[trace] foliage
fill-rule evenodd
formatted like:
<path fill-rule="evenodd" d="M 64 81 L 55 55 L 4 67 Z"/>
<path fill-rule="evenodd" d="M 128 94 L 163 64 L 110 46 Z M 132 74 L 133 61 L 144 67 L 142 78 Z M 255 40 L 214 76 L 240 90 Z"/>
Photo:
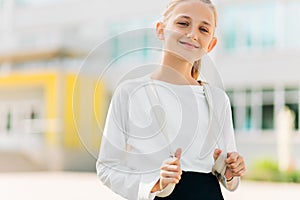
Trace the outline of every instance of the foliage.
<path fill-rule="evenodd" d="M 253 166 L 251 166 L 249 172 L 246 176 L 245 178 L 251 180 L 260 181 L 279 182 L 283 182 L 300 183 L 300 172 L 295 170 L 289 170 L 285 172 L 280 171 L 277 162 L 271 159 L 265 158 L 264 159 L 260 159 L 254 162 Z"/>

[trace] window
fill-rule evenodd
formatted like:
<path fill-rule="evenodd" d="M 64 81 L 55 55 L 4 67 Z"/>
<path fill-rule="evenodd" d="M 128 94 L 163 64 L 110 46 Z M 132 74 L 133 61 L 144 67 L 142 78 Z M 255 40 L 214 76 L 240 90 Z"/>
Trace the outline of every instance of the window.
<path fill-rule="evenodd" d="M 159 51 L 161 51 L 161 46 L 160 42 L 157 38 L 153 29 L 140 29 L 126 32 L 125 32 L 112 38 L 110 42 L 111 48 L 111 60 L 115 60 L 117 62 L 126 63 L 126 64 L 135 62 L 144 61 L 152 61 L 157 60 Z M 160 54 L 159 57 L 160 59 Z"/>
<path fill-rule="evenodd" d="M 112 44 L 112 49 L 111 56 L 112 54 L 112 59 L 116 59 L 116 58 L 121 61 L 121 60 L 127 62 L 133 62 L 138 59 L 143 59 L 147 57 L 147 51 L 145 47 L 147 47 L 147 32 L 143 30 L 133 30 L 135 31 L 131 31 L 120 34 L 113 38 L 112 41 L 111 46 Z"/>
<path fill-rule="evenodd" d="M 285 89 L 285 106 L 286 106 L 294 113 L 295 117 L 294 124 L 294 128 L 297 130 L 299 130 L 299 92 L 298 88 L 292 87 Z"/>
<path fill-rule="evenodd" d="M 262 108 L 262 114 L 263 112 L 262 121 L 263 119 L 262 124 L 262 128 L 263 130 L 267 130 L 274 129 L 274 105 L 263 105 Z"/>
<path fill-rule="evenodd" d="M 260 49 L 263 49 L 275 46 L 276 31 L 276 20 L 273 18 L 276 14 L 276 3 L 272 2 L 256 3 L 258 2 L 251 2 L 249 3 L 240 3 L 232 4 L 223 7 L 220 13 L 220 32 L 223 38 L 222 41 L 224 42 L 223 46 L 224 50 L 229 51 Z"/>
<path fill-rule="evenodd" d="M 220 32 L 224 42 L 223 49 L 230 52 L 244 50 L 249 50 L 266 49 L 274 47 L 300 47 L 300 42 L 299 37 L 300 33 L 299 22 L 296 20 L 300 18 L 300 1 L 267 1 L 263 2 L 255 1 L 257 2 L 238 3 L 227 5 L 222 8 L 220 14 Z"/>
<path fill-rule="evenodd" d="M 281 108 L 285 105 L 294 113 L 295 117 L 294 122 L 294 126 L 295 130 L 299 130 L 300 119 L 299 118 L 299 110 L 300 92 L 298 87 L 291 87 L 285 88 L 284 92 L 276 90 L 271 87 L 269 88 L 261 89 L 257 89 L 229 90 L 227 91 L 231 104 L 233 122 L 235 130 L 240 131 L 254 131 L 265 130 L 267 131 L 275 129 L 276 118 L 275 114 L 276 110 Z M 278 100 L 277 95 L 282 95 L 282 99 Z"/>
<path fill-rule="evenodd" d="M 122 60 L 124 59 L 128 62 L 133 62 L 137 60 L 145 60 L 152 59 L 152 55 L 155 59 L 157 55 L 153 56 L 153 50 L 149 49 L 149 47 L 160 47 L 160 42 L 157 38 L 156 34 L 155 29 L 151 28 L 144 28 L 147 27 L 153 27 L 153 23 L 156 19 L 146 18 L 142 18 L 144 19 L 121 20 L 114 21 L 110 22 L 111 24 L 109 31 L 110 35 L 115 35 L 111 41 L 111 59 L 114 59 L 121 55 L 126 54 L 126 56 L 123 56 Z"/>
<path fill-rule="evenodd" d="M 251 114 L 251 106 L 247 105 L 246 108 L 246 116 L 245 129 L 247 130 L 251 130 L 252 128 L 252 123 L 251 119 L 252 121 Z"/>
<path fill-rule="evenodd" d="M 272 89 L 267 89 L 263 90 L 263 97 L 262 114 L 262 128 L 263 130 L 267 130 L 274 129 L 274 90 Z"/>
<path fill-rule="evenodd" d="M 299 108 L 298 104 L 291 104 L 287 103 L 286 106 L 292 111 L 295 116 L 294 123 L 293 121 L 294 126 L 293 124 L 294 129 L 299 130 L 299 122 L 298 124 L 299 120 Z"/>
<path fill-rule="evenodd" d="M 249 90 L 242 90 L 238 91 L 227 91 L 227 93 L 231 102 L 231 106 L 233 122 L 234 127 L 236 130 L 245 131 L 251 130 L 253 128 L 252 117 L 251 103 L 250 99 L 251 91 Z"/>

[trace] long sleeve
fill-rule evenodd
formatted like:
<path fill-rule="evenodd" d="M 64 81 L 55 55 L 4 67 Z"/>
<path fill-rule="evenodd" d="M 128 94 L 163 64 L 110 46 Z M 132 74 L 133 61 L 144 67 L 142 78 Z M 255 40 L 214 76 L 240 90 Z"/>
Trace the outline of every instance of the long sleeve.
<path fill-rule="evenodd" d="M 224 124 L 221 137 L 221 141 L 223 144 L 223 148 L 225 148 L 226 152 L 238 151 L 237 150 L 236 145 L 234 132 L 232 119 L 232 115 L 230 103 L 229 99 L 226 95 L 226 104 L 225 113 L 224 118 L 225 116 Z"/>
<path fill-rule="evenodd" d="M 116 193 L 129 200 L 147 200 L 155 198 L 150 195 L 151 190 L 159 178 L 159 174 L 155 173 L 140 173 L 140 169 L 135 169 L 126 165 L 126 159 L 127 153 L 126 145 L 127 129 L 126 125 L 127 115 L 127 110 L 128 95 L 126 95 L 126 91 L 119 89 L 114 94 L 110 103 L 105 123 L 99 156 L 96 164 L 97 174 L 101 182 Z"/>
<path fill-rule="evenodd" d="M 227 156 L 226 153 L 229 152 L 237 151 L 235 140 L 233 125 L 232 118 L 231 108 L 229 98 L 226 96 L 225 112 L 224 117 L 225 117 L 220 140 L 218 143 L 219 147 L 221 148 L 223 152 L 226 152 L 225 155 L 223 154 L 220 155 L 220 159 L 217 160 L 214 167 L 215 167 L 219 165 L 220 166 L 222 162 L 225 166 L 222 171 L 221 175 L 224 175 L 218 179 L 220 180 L 220 181 L 225 188 L 230 191 L 235 191 L 239 185 L 240 179 L 239 177 L 234 177 L 231 181 L 227 182 L 225 177 L 224 176 L 225 171 L 226 169 L 225 160 Z"/>

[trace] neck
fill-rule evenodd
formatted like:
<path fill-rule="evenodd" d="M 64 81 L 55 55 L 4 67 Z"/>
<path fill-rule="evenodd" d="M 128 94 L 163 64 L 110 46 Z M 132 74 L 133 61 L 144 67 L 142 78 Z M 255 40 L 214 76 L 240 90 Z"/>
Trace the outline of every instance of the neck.
<path fill-rule="evenodd" d="M 167 53 L 164 53 L 162 59 L 161 63 L 161 67 L 156 71 L 153 73 L 152 78 L 157 79 L 176 84 L 189 84 L 198 85 L 199 83 L 192 77 L 191 73 L 192 67 L 193 65 L 187 61 L 183 59 Z"/>
<path fill-rule="evenodd" d="M 191 76 L 191 72 L 193 64 L 183 59 L 166 52 L 163 54 L 162 63 L 161 61 L 162 66 L 167 66 L 172 68 L 173 69 L 182 76 L 186 79 L 189 80 L 194 77 Z"/>

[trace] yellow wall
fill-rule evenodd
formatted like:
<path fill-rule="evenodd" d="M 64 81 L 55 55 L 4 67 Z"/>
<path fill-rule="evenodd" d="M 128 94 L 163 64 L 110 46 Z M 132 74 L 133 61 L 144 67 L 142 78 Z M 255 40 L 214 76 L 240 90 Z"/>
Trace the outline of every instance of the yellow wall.
<path fill-rule="evenodd" d="M 100 144 L 101 136 L 101 129 L 103 126 L 104 121 L 106 112 L 106 92 L 104 88 L 103 82 L 99 81 L 94 77 L 86 76 L 81 76 L 79 77 L 75 74 L 68 74 L 66 77 L 66 87 L 65 110 L 65 117 L 66 131 L 64 139 L 65 146 L 72 149 L 81 147 L 83 145 L 87 150 L 91 151 L 98 150 Z"/>
<path fill-rule="evenodd" d="M 47 125 L 47 129 L 45 133 L 45 138 L 47 145 L 62 145 L 66 148 L 75 149 L 80 149 L 82 146 L 78 133 L 77 125 L 85 126 L 92 131 L 88 133 L 92 143 L 91 148 L 98 149 L 100 142 L 100 131 L 99 127 L 103 127 L 104 116 L 106 109 L 106 95 L 103 84 L 101 82 L 97 82 L 96 78 L 90 82 L 88 82 L 94 91 L 93 99 L 89 100 L 93 102 L 93 107 L 91 113 L 88 114 L 92 116 L 90 122 L 84 122 L 84 124 L 74 118 L 74 116 L 79 116 L 84 113 L 79 113 L 80 109 L 78 108 L 82 102 L 80 101 L 86 101 L 85 97 L 81 95 L 80 87 L 77 86 L 74 94 L 74 84 L 86 84 L 85 78 L 79 77 L 77 80 L 75 74 L 63 74 L 55 71 L 51 72 L 39 73 L 37 72 L 29 74 L 30 73 L 13 73 L 7 76 L 0 76 L 0 88 L 2 87 L 6 89 L 10 88 L 14 88 L 18 89 L 23 88 L 30 88 L 35 89 L 38 87 L 43 89 L 44 95 L 45 118 L 51 122 L 51 119 L 59 119 L 62 124 L 62 129 L 58 134 L 58 130 L 50 124 Z M 64 101 L 59 101 L 59 96 Z M 61 103 L 64 105 L 57 105 Z"/>
<path fill-rule="evenodd" d="M 57 112 L 56 108 L 57 100 L 56 102 L 57 96 L 56 87 L 57 81 L 57 77 L 56 73 L 49 73 L 27 74 L 17 73 L 13 73 L 7 76 L 0 76 L 0 87 L 3 87 L 7 89 L 12 88 L 16 88 L 16 89 L 32 87 L 33 88 L 40 87 L 43 89 L 45 97 L 45 115 L 46 119 L 55 119 L 57 116 Z M 54 145 L 58 140 L 57 136 L 54 132 L 51 125 L 47 125 L 46 140 L 49 145 Z"/>
<path fill-rule="evenodd" d="M 94 120 L 95 118 L 94 125 L 93 138 L 95 138 L 93 145 L 93 148 L 97 149 L 99 146 L 101 141 L 102 133 L 104 126 L 106 116 L 107 108 L 108 108 L 107 101 L 107 91 L 105 91 L 105 87 L 103 82 L 95 82 L 95 94 L 93 100 L 94 98 Z"/>
<path fill-rule="evenodd" d="M 78 107 L 78 105 L 75 100 L 73 103 L 73 98 L 78 98 L 79 96 L 77 92 L 73 93 L 74 91 L 74 87 L 76 79 L 76 76 L 72 74 L 68 74 L 67 76 L 66 74 L 66 85 L 65 92 L 66 90 L 65 103 L 65 113 L 64 117 L 65 125 L 64 144 L 69 148 L 76 148 L 80 146 L 80 141 L 78 137 L 76 125 L 76 122 L 74 118 L 73 107 Z"/>

